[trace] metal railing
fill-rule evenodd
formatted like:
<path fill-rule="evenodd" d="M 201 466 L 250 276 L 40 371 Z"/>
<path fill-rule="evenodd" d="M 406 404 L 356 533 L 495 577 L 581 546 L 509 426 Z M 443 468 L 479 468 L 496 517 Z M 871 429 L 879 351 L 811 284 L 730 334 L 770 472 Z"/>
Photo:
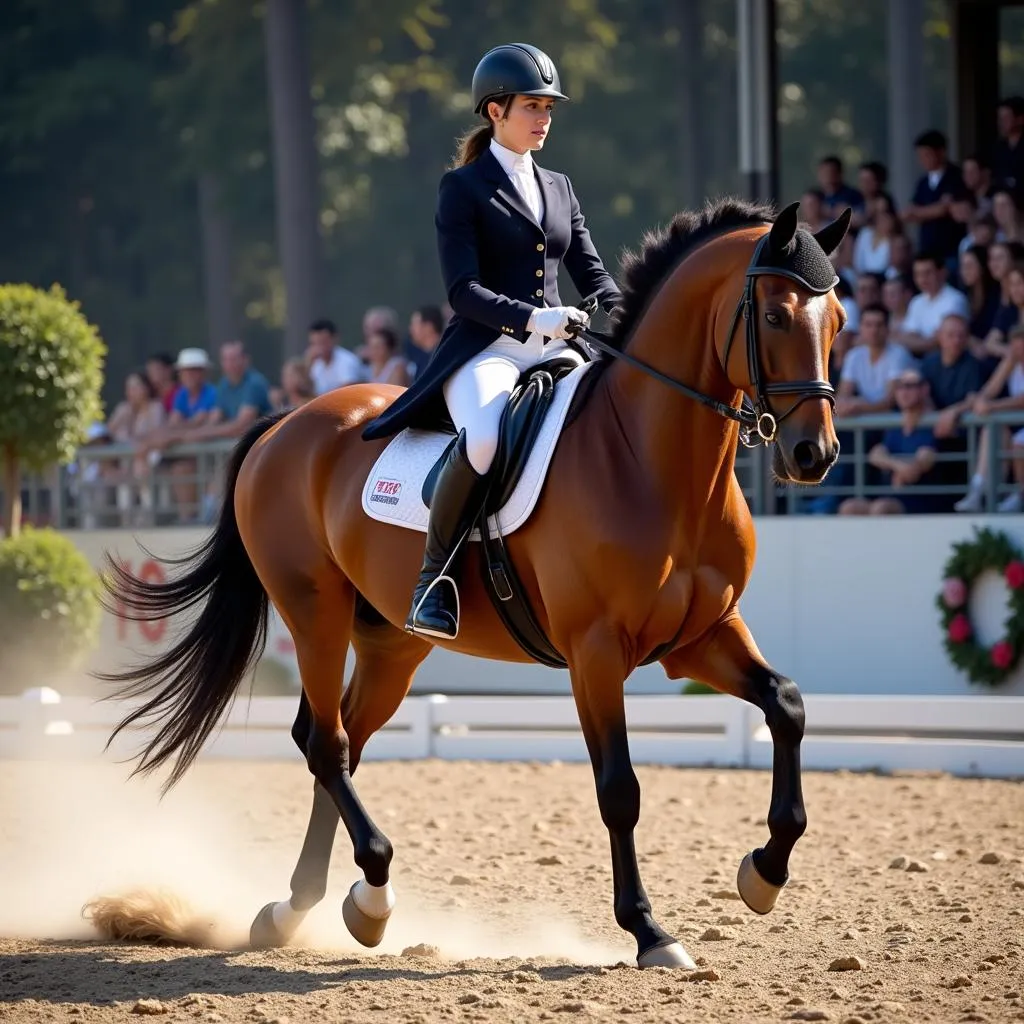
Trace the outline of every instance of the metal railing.
<path fill-rule="evenodd" d="M 110 444 L 82 447 L 71 465 L 40 474 L 26 475 L 23 481 L 23 512 L 27 522 L 63 528 L 140 528 L 209 523 L 219 506 L 220 484 L 234 440 L 171 445 L 156 464 L 137 465 L 131 444 Z M 823 484 L 809 489 L 776 482 L 771 471 L 771 449 L 739 449 L 735 473 L 754 515 L 833 513 L 845 497 L 871 498 L 894 495 L 893 488 L 880 479 L 868 459 L 871 448 L 886 430 L 902 424 L 898 412 L 836 419 L 836 428 L 844 444 L 839 463 Z M 942 482 L 905 488 L 906 494 L 946 496 L 948 505 L 965 493 L 971 474 L 980 470 L 985 477 L 985 508 L 990 511 L 1017 486 L 1006 478 L 1012 450 L 1008 442 L 1008 432 L 1024 425 L 1024 411 L 962 416 L 959 443 L 944 443 L 936 456 Z M 979 434 L 989 432 L 988 466 L 976 467 Z M 923 416 L 921 425 L 933 426 L 939 414 Z"/>

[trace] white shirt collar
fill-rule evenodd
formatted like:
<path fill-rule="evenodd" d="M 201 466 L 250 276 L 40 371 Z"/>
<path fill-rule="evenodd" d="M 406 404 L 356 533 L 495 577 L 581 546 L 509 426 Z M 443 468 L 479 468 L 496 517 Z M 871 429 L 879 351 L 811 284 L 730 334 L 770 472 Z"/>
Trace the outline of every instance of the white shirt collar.
<path fill-rule="evenodd" d="M 511 177 L 517 174 L 529 173 L 533 166 L 532 155 L 529 151 L 524 154 L 519 154 L 503 146 L 492 137 L 490 144 L 490 150 L 506 172 Z"/>

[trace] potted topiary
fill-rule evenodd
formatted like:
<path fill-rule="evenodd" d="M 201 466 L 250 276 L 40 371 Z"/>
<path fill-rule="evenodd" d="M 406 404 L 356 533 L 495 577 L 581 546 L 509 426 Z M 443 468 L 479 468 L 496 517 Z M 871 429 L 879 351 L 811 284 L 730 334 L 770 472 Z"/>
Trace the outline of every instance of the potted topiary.
<path fill-rule="evenodd" d="M 98 597 L 98 576 L 88 561 L 69 538 L 51 530 L 21 529 L 20 478 L 22 470 L 44 471 L 72 459 L 88 428 L 101 414 L 102 367 L 106 349 L 97 332 L 57 285 L 46 291 L 22 284 L 0 285 L 0 462 L 4 494 L 0 523 L 5 539 L 0 540 L 0 683 L 9 693 L 44 685 L 67 690 L 75 687 L 70 673 L 96 644 L 101 612 Z"/>

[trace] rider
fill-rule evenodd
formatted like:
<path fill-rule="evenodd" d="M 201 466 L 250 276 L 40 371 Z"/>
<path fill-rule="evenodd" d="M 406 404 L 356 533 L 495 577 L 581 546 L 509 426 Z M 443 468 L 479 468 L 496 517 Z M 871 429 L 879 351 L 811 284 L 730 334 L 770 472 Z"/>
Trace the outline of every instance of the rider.
<path fill-rule="evenodd" d="M 557 287 L 558 266 L 562 261 L 580 295 L 594 295 L 606 311 L 620 301 L 620 292 L 596 252 L 568 177 L 536 166 L 530 153 L 544 147 L 556 101 L 565 100 L 555 66 L 545 53 L 528 44 L 505 44 L 486 52 L 476 68 L 472 83 L 474 110 L 487 122 L 461 138 L 453 168 L 441 178 L 435 221 L 441 266 L 453 315 L 431 360 L 413 385 L 362 432 L 366 440 L 388 436 L 408 426 L 435 426 L 444 410 L 438 407 L 442 396 L 459 437 L 442 467 L 432 496 L 424 559 L 405 629 L 450 640 L 458 634 L 458 598 L 449 561 L 479 513 L 496 448 L 502 411 L 522 372 L 558 353 L 582 359 L 565 341 L 590 320 L 583 310 L 562 304 Z"/>

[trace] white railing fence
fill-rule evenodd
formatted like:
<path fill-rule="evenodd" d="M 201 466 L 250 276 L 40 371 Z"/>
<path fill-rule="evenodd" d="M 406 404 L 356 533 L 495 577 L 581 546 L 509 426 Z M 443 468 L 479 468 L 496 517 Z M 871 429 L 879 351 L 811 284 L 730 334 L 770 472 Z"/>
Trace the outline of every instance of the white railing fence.
<path fill-rule="evenodd" d="M 935 696 L 907 697 L 805 695 L 807 725 L 800 761 L 810 770 L 929 770 L 964 775 L 1024 778 L 1024 698 L 995 696 L 947 697 Z M 438 758 L 454 760 L 584 761 L 588 758 L 571 697 L 448 697 L 409 696 L 389 723 L 369 741 L 364 757 L 379 760 Z M 686 766 L 769 768 L 772 762 L 772 742 L 760 711 L 728 696 L 633 696 L 626 698 L 630 748 L 634 763 Z M 59 695 L 45 687 L 0 700 L 0 759 L 93 759 L 101 756 L 112 727 L 125 712 L 125 705 Z M 300 759 L 289 733 L 298 705 L 292 696 L 237 699 L 225 721 L 204 748 L 201 757 L 227 759 Z M 141 747 L 145 731 L 119 735 L 106 757 L 125 760 Z"/>

